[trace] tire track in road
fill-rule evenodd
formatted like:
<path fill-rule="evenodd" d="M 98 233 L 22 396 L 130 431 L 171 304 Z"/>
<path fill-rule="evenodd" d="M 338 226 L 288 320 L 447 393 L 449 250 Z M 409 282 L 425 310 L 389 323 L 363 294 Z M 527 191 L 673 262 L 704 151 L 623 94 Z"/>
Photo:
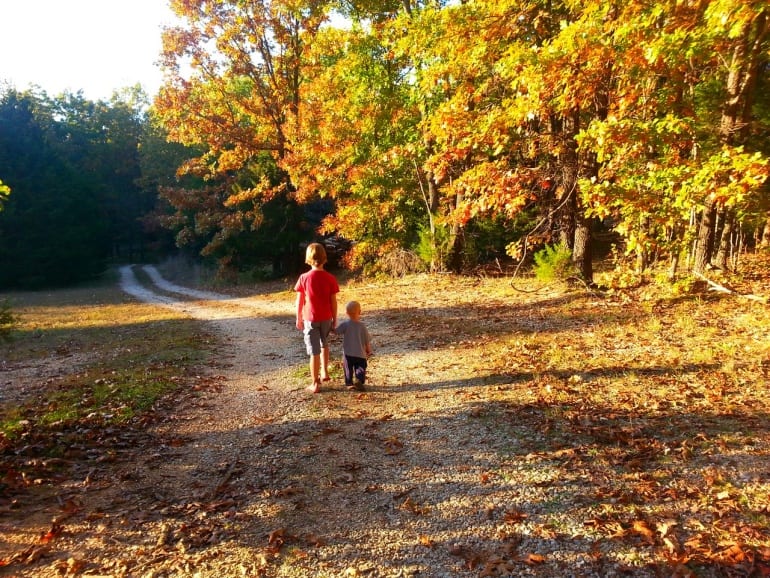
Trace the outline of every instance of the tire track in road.
<path fill-rule="evenodd" d="M 291 304 L 271 304 L 257 297 L 245 298 L 235 298 L 224 294 L 199 290 L 174 284 L 163 278 L 154 266 L 148 265 L 142 266 L 143 271 L 149 276 L 155 287 L 164 292 L 193 299 L 184 299 L 160 293 L 145 286 L 139 281 L 134 272 L 134 266 L 127 265 L 120 268 L 120 285 L 123 291 L 143 302 L 155 304 L 183 312 L 194 318 L 209 321 L 242 317 L 252 317 L 257 318 L 267 316 L 286 315 L 288 320 L 293 312 Z"/>
<path fill-rule="evenodd" d="M 224 343 L 224 351 L 217 353 L 220 363 L 224 360 L 224 374 L 226 389 L 218 398 L 216 411 L 206 416 L 210 426 L 222 430 L 249 423 L 257 416 L 273 413 L 286 402 L 274 399 L 267 401 L 271 393 L 280 396 L 299 389 L 296 378 L 291 376 L 292 369 L 305 359 L 300 343 L 293 331 L 293 307 L 291 303 L 271 303 L 257 296 L 246 298 L 236 298 L 223 294 L 176 285 L 162 277 L 155 267 L 146 265 L 141 267 L 153 283 L 154 289 L 142 284 L 134 272 L 135 265 L 127 265 L 120 268 L 120 285 L 123 291 L 140 301 L 172 309 L 192 318 L 209 323 Z"/>

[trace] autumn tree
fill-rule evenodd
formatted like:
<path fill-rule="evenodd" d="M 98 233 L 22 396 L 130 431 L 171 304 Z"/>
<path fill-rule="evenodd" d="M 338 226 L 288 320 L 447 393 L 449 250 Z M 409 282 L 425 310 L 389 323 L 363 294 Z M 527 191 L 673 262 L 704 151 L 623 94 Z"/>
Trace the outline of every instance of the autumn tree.
<path fill-rule="evenodd" d="M 357 265 L 376 262 L 383 268 L 394 254 L 413 248 L 433 269 L 460 268 L 480 249 L 469 246 L 469 226 L 475 238 L 486 234 L 485 243 L 494 237 L 484 225 L 500 215 L 480 215 L 475 219 L 457 219 L 454 213 L 462 201 L 462 190 L 451 185 L 454 179 L 473 164 L 475 155 L 457 152 L 467 145 L 475 127 L 463 124 L 469 117 L 448 120 L 456 99 L 465 107 L 469 88 L 483 76 L 479 69 L 487 69 L 478 52 L 466 59 L 456 49 L 459 34 L 476 40 L 465 12 L 440 2 L 409 2 L 383 6 L 379 12 L 358 2 L 353 15 L 367 14 L 365 20 L 356 20 L 349 30 L 326 29 L 315 43 L 311 67 L 304 89 L 303 138 L 287 160 L 292 164 L 292 176 L 300 191 L 308 195 L 314 191 L 334 197 L 338 211 L 325 221 L 325 230 L 336 231 L 357 240 L 350 259 Z"/>
<path fill-rule="evenodd" d="M 410 246 L 417 240 L 416 232 L 426 221 L 426 202 L 421 193 L 414 153 L 409 151 L 419 116 L 417 108 L 411 101 L 414 93 L 405 78 L 406 65 L 384 43 L 378 28 L 366 30 L 359 24 L 347 29 L 326 28 L 318 35 L 309 60 L 300 115 L 301 137 L 292 149 L 285 163 L 303 201 L 318 196 L 334 199 L 336 211 L 325 219 L 322 230 L 340 234 L 357 242 L 347 259 L 351 266 L 358 267 L 376 262 L 379 257 Z"/>
<path fill-rule="evenodd" d="M 470 0 L 466 2 L 345 0 L 333 4 L 352 24 L 342 29 L 321 25 L 331 3 L 175 2 L 190 26 L 168 31 L 165 40 L 168 81 L 156 104 L 172 140 L 204 146 L 202 154 L 184 164 L 185 173 L 197 176 L 205 188 L 169 191 L 167 197 L 175 207 L 179 239 L 204 243 L 204 251 L 240 267 L 245 264 L 235 247 L 248 247 L 268 221 L 266 203 L 332 199 L 336 210 L 324 219 L 321 232 L 342 234 L 356 241 L 351 264 L 373 263 L 397 250 L 431 247 L 431 265 L 459 269 L 472 251 L 466 241 L 488 223 L 511 242 L 511 253 L 520 256 L 532 243 L 559 242 L 568 248 L 583 280 L 592 282 L 592 231 L 598 224 L 615 229 L 640 271 L 661 257 L 669 257 L 675 272 L 680 256 L 696 248 L 691 266 L 700 271 L 708 261 L 724 267 L 728 243 L 742 223 L 755 222 L 765 209 L 761 186 L 768 175 L 755 96 L 767 80 L 767 15 L 763 2 L 645 2 Z M 517 221 L 538 222 L 522 240 Z M 304 221 L 298 207 L 284 218 Z"/>
<path fill-rule="evenodd" d="M 433 183 L 448 220 L 455 224 L 455 232 L 484 217 L 518 218 L 532 204 L 540 206 L 546 224 L 541 239 L 558 238 L 571 249 L 586 279 L 591 279 L 590 230 L 579 204 L 577 184 L 581 172 L 596 170 L 592 157 L 580 158 L 576 138 L 583 125 L 596 115 L 605 115 L 608 72 L 602 46 L 590 43 L 592 22 L 559 3 L 486 2 L 480 1 L 444 7 L 440 10 L 424 10 L 402 42 L 416 66 L 414 74 L 423 106 L 420 127 L 426 160 L 422 169 Z M 472 48 L 458 53 L 457 42 L 468 44 Z"/>
<path fill-rule="evenodd" d="M 222 268 L 240 269 L 256 265 L 255 260 L 293 255 L 301 232 L 293 187 L 281 163 L 296 142 L 305 52 L 326 16 L 328 2 L 312 0 L 302 2 L 272 1 L 225 2 L 212 0 L 172 0 L 171 6 L 186 25 L 165 30 L 163 37 L 163 65 L 167 80 L 154 104 L 171 140 L 190 146 L 201 146 L 205 152 L 184 164 L 180 172 L 196 176 L 206 182 L 205 188 L 168 190 L 165 197 L 177 208 L 176 220 L 179 225 L 178 242 L 202 238 L 204 243 L 203 253 L 217 257 Z M 268 203 L 273 208 L 274 228 L 266 229 Z M 259 252 L 259 236 L 264 241 L 272 241 L 271 246 Z M 244 247 L 258 251 L 250 256 Z"/>
<path fill-rule="evenodd" d="M 766 174 L 765 162 L 760 156 L 729 144 L 721 134 L 719 117 L 716 113 L 724 86 L 719 53 L 714 51 L 714 40 L 725 33 L 713 21 L 716 4 L 686 3 L 651 5 L 630 3 L 624 5 L 611 39 L 618 47 L 615 69 L 619 70 L 606 120 L 593 121 L 580 136 L 582 148 L 593 151 L 601 165 L 597 178 L 582 183 L 584 199 L 592 214 L 613 220 L 626 242 L 627 251 L 636 253 L 640 270 L 655 256 L 670 255 L 674 273 L 681 252 L 694 244 L 696 248 L 695 271 L 702 270 L 713 251 L 717 211 L 730 208 L 730 215 L 745 215 L 754 201 Z M 701 215 L 697 231 L 691 224 L 695 215 Z M 730 226 L 721 229 L 729 236 Z M 720 18 L 730 19 L 723 12 Z"/>
<path fill-rule="evenodd" d="M 716 0 L 710 3 L 705 13 L 704 22 L 707 29 L 706 35 L 714 44 L 721 87 L 721 110 L 718 131 L 722 157 L 728 156 L 729 160 L 721 164 L 720 176 L 733 182 L 740 180 L 738 187 L 724 184 L 716 190 L 711 191 L 704 204 L 700 219 L 693 267 L 696 272 L 702 272 L 712 261 L 717 268 L 727 269 L 727 246 L 730 241 L 738 213 L 752 189 L 756 191 L 759 184 L 767 175 L 763 165 L 756 163 L 747 166 L 743 146 L 751 146 L 750 137 L 754 120 L 752 111 L 758 96 L 759 76 L 766 70 L 770 45 L 770 7 L 763 1 Z"/>

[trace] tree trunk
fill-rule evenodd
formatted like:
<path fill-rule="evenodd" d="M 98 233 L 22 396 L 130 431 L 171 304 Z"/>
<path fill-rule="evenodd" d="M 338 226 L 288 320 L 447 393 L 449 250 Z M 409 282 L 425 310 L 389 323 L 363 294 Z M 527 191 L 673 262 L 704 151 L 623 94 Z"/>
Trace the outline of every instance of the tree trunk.
<path fill-rule="evenodd" d="M 452 225 L 451 240 L 451 247 L 449 252 L 447 265 L 450 271 L 457 273 L 462 272 L 463 258 L 465 250 L 465 242 L 464 227 L 456 222 Z M 455 207 L 459 206 L 463 200 L 462 192 L 458 192 L 455 201 Z"/>
<path fill-rule="evenodd" d="M 770 247 L 770 211 L 766 217 L 764 225 L 760 242 L 760 247 L 765 248 Z"/>
<path fill-rule="evenodd" d="M 676 278 L 680 259 L 680 253 L 677 251 L 672 254 L 670 262 L 670 266 L 668 276 L 668 280 L 673 282 Z"/>
<path fill-rule="evenodd" d="M 562 175 L 561 184 L 562 194 L 559 200 L 559 235 L 561 244 L 574 252 L 575 246 L 575 235 L 577 224 L 577 197 L 576 193 L 579 163 L 578 159 L 577 144 L 575 137 L 580 129 L 580 111 L 576 109 L 570 114 L 564 117 L 561 122 L 562 136 L 564 143 L 564 151 L 560 158 Z"/>
<path fill-rule="evenodd" d="M 726 144 L 742 143 L 748 134 L 752 107 L 756 94 L 757 82 L 761 68 L 765 61 L 763 54 L 766 39 L 770 31 L 770 26 L 766 9 L 758 12 L 754 18 L 745 22 L 733 50 L 726 86 L 727 95 L 723 105 L 720 126 L 720 140 Z"/>
<path fill-rule="evenodd" d="M 580 216 L 577 220 L 575 231 L 573 255 L 573 263 L 577 266 L 580 277 L 588 284 L 592 283 L 593 279 L 592 259 L 593 255 L 592 250 L 592 237 L 591 230 L 592 220 Z"/>
<path fill-rule="evenodd" d="M 734 231 L 735 219 L 734 213 L 729 210 L 724 210 L 722 216 L 723 225 L 721 231 L 718 250 L 713 261 L 715 267 L 721 270 L 726 271 L 730 269 L 728 262 L 730 254 L 730 245 Z"/>
<path fill-rule="evenodd" d="M 703 273 L 711 262 L 713 252 L 717 209 L 716 205 L 713 201 L 709 201 L 703 211 L 699 222 L 695 250 L 693 269 L 695 273 Z"/>

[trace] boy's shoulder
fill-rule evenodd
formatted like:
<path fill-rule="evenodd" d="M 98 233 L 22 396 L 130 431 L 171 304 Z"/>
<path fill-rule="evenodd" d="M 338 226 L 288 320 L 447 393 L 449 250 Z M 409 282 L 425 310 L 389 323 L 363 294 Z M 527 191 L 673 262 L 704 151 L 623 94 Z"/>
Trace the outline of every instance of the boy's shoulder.
<path fill-rule="evenodd" d="M 336 283 L 336 278 L 333 274 L 322 267 L 314 268 L 306 272 L 305 275 L 309 277 L 315 276 L 333 279 Z"/>

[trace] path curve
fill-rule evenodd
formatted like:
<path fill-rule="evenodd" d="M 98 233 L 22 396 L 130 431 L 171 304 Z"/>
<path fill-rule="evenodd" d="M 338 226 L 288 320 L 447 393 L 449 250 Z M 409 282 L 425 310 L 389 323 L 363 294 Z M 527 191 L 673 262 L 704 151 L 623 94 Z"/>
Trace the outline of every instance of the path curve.
<path fill-rule="evenodd" d="M 154 289 L 140 283 L 134 271 L 134 266 L 128 265 L 120 268 L 120 285 L 123 291 L 144 302 L 163 306 L 183 313 L 195 319 L 208 322 L 224 340 L 227 349 L 219 354 L 226 361 L 226 390 L 219 398 L 221 402 L 210 415 L 221 422 L 219 427 L 227 428 L 244 424 L 265 411 L 265 392 L 269 391 L 281 396 L 287 392 L 297 390 L 294 380 L 285 378 L 291 369 L 304 360 L 293 322 L 293 306 L 289 300 L 284 303 L 272 303 L 258 297 L 238 298 L 223 294 L 180 286 L 166 280 L 153 265 L 143 265 L 142 269 L 152 281 Z M 269 400 L 270 413 L 274 413 L 276 407 L 283 405 L 280 398 Z"/>

